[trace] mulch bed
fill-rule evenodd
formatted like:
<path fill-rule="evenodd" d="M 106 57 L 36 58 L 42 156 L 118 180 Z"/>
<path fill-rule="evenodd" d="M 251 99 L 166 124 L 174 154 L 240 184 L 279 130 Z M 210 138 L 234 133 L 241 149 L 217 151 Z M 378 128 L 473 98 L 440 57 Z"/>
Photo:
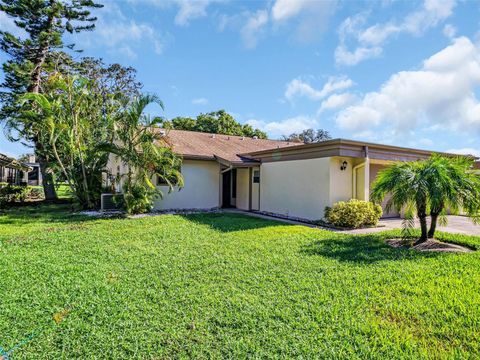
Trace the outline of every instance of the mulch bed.
<path fill-rule="evenodd" d="M 402 248 L 411 249 L 419 251 L 449 252 L 467 253 L 475 251 L 470 248 L 460 245 L 449 243 L 442 242 L 435 239 L 430 239 L 423 243 L 413 246 L 412 246 L 416 239 L 408 240 L 402 239 L 397 238 L 395 239 L 387 239 L 386 242 L 389 245 L 395 248 Z"/>

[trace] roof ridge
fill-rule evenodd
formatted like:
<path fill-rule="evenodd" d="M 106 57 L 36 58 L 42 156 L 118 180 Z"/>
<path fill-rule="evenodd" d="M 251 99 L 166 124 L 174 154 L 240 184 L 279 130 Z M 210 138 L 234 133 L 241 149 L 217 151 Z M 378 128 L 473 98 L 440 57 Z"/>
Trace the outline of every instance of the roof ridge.
<path fill-rule="evenodd" d="M 255 138 L 249 136 L 243 135 L 233 135 L 217 133 L 213 133 L 201 131 L 188 130 L 178 129 L 158 128 L 156 129 L 161 130 L 170 131 L 185 132 L 198 134 L 215 135 L 222 136 L 226 136 L 238 138 L 246 138 L 253 139 Z M 264 139 L 258 138 L 254 140 L 257 140 L 268 141 L 286 143 L 295 143 L 294 141 L 290 141 L 277 139 Z"/>

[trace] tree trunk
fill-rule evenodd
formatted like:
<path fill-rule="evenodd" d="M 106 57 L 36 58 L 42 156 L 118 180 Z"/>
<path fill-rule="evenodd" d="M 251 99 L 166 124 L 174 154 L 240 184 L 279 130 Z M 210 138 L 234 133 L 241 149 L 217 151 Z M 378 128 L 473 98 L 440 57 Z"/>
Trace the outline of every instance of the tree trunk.
<path fill-rule="evenodd" d="M 48 41 L 40 46 L 33 60 L 34 66 L 33 72 L 31 75 L 31 82 L 27 90 L 28 92 L 35 93 L 40 93 L 41 74 L 42 68 L 45 62 L 50 46 L 50 42 Z M 36 151 L 41 174 L 42 174 L 42 183 L 44 192 L 45 200 L 49 201 L 58 199 L 54 185 L 53 175 L 48 170 L 48 162 L 43 155 L 39 155 L 40 151 Z M 53 27 L 55 18 L 54 18 L 53 13 L 49 15 L 47 22 L 47 32 L 50 33 Z M 35 137 L 33 140 L 36 150 L 41 150 L 42 146 Z M 55 5 L 55 0 L 50 0 L 50 6 Z"/>
<path fill-rule="evenodd" d="M 40 91 L 41 76 L 42 68 L 46 60 L 48 53 L 50 49 L 50 41 L 48 37 L 46 43 L 41 43 L 32 61 L 34 65 L 33 73 L 31 75 L 31 82 L 28 88 L 28 92 L 35 93 L 39 93 Z M 54 14 L 55 13 L 51 12 L 48 17 L 46 27 L 47 36 L 50 36 L 52 32 L 54 25 L 55 19 Z M 57 0 L 50 0 L 49 3 L 51 8 L 53 8 Z"/>
<path fill-rule="evenodd" d="M 48 171 L 47 162 L 43 157 L 38 157 L 38 161 L 42 178 L 42 182 L 45 198 L 48 201 L 57 200 L 57 196 L 56 191 L 54 185 L 53 177 L 52 173 Z"/>
<path fill-rule="evenodd" d="M 430 228 L 428 232 L 428 238 L 433 238 L 435 233 L 438 219 L 439 214 L 437 213 L 431 213 L 431 223 Z"/>
<path fill-rule="evenodd" d="M 420 237 L 415 244 L 416 245 L 424 242 L 428 240 L 428 232 L 426 216 L 426 206 L 420 206 L 422 207 L 418 207 L 417 216 L 418 216 L 421 228 L 421 235 Z"/>

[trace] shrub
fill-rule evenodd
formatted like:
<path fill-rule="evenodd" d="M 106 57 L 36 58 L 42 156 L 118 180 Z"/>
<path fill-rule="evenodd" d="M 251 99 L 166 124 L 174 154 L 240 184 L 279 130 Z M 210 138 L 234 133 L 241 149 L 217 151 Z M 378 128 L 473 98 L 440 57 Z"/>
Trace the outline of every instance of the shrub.
<path fill-rule="evenodd" d="M 2 207 L 9 203 L 16 202 L 24 202 L 31 192 L 32 188 L 28 186 L 21 186 L 13 185 L 6 183 L 0 183 L 0 207 Z"/>
<path fill-rule="evenodd" d="M 37 188 L 31 188 L 30 195 L 29 193 L 28 199 L 31 200 L 40 200 L 44 198 L 44 194 L 43 189 Z"/>
<path fill-rule="evenodd" d="M 153 201 L 156 195 L 156 191 L 146 187 L 142 185 L 137 184 L 129 186 L 128 187 L 128 183 L 125 187 L 124 196 L 124 204 L 126 211 L 130 214 L 134 214 L 147 213 L 153 209 Z"/>
<path fill-rule="evenodd" d="M 370 202 L 353 199 L 346 202 L 342 201 L 334 204 L 333 207 L 326 207 L 325 212 L 325 219 L 331 224 L 335 226 L 349 228 L 358 228 L 364 226 L 376 226 L 383 212 L 381 206 Z"/>

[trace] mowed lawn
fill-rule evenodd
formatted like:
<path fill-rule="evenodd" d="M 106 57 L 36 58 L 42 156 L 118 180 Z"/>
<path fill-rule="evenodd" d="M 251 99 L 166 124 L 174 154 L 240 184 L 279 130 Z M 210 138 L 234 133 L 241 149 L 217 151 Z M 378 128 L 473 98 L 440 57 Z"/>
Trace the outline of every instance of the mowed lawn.
<path fill-rule="evenodd" d="M 107 358 L 124 359 L 229 358 L 413 358 L 480 358 L 480 251 L 468 254 L 423 253 L 394 249 L 384 245 L 383 238 L 391 235 L 351 236 L 299 226 L 294 226 L 233 214 L 168 215 L 130 219 L 97 220 L 69 214 L 68 209 L 59 205 L 11 210 L 0 216 L 0 346 L 7 351 L 17 345 L 11 355 L 13 359 Z M 438 238 L 454 240 L 480 249 L 480 238 L 440 234 Z"/>

